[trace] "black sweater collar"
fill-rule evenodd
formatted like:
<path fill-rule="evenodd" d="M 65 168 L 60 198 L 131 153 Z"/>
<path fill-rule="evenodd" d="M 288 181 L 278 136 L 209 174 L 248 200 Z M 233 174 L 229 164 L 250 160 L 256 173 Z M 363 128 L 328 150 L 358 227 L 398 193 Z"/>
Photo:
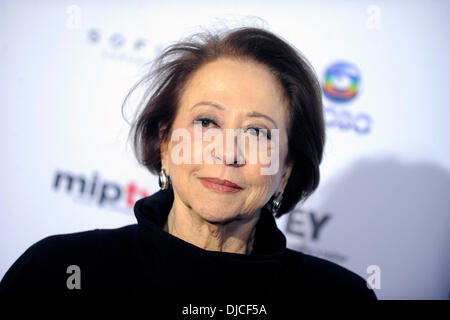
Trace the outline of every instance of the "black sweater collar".
<path fill-rule="evenodd" d="M 137 219 L 139 229 L 146 239 L 150 240 L 154 243 L 156 236 L 158 241 L 162 241 L 161 246 L 167 245 L 173 248 L 185 249 L 189 252 L 202 255 L 211 255 L 217 258 L 233 259 L 233 258 L 245 260 L 247 259 L 266 260 L 279 260 L 280 256 L 286 249 L 286 238 L 276 225 L 275 219 L 271 213 L 264 207 L 261 212 L 261 216 L 256 225 L 255 239 L 253 246 L 253 250 L 250 255 L 222 252 L 204 250 L 170 234 L 163 230 L 173 203 L 173 192 L 169 190 L 164 191 L 160 190 L 152 195 L 144 198 L 136 202 L 134 209 L 135 215 Z"/>

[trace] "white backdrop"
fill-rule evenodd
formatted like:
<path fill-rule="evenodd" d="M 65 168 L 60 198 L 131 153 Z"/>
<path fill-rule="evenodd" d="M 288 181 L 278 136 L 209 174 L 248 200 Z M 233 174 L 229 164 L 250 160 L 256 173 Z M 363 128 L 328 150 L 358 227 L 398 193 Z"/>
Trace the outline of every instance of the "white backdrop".
<path fill-rule="evenodd" d="M 369 265 L 377 265 L 381 273 L 381 288 L 376 290 L 378 298 L 447 299 L 450 287 L 450 149 L 448 145 L 450 115 L 448 101 L 450 1 L 349 1 L 339 4 L 333 1 L 257 1 L 167 1 L 162 4 L 157 1 L 109 1 L 107 5 L 102 1 L 2 1 L 0 5 L 0 100 L 1 104 L 0 133 L 1 158 L 0 203 L 0 278 L 27 247 L 48 235 L 102 228 L 113 228 L 136 222 L 131 208 L 135 200 L 158 190 L 157 178 L 138 166 L 127 142 L 128 126 L 121 114 L 121 105 L 126 93 L 144 72 L 143 64 L 151 59 L 166 45 L 201 29 L 227 25 L 249 25 L 263 26 L 280 35 L 301 50 L 314 66 L 324 87 L 328 70 L 331 88 L 348 88 L 351 83 L 339 72 L 356 69 L 356 95 L 342 102 L 324 95 L 327 124 L 327 137 L 324 161 L 321 166 L 322 179 L 318 190 L 306 203 L 277 222 L 288 238 L 289 247 L 329 259 L 367 278 Z M 339 68 L 339 62 L 345 62 L 345 68 Z"/>

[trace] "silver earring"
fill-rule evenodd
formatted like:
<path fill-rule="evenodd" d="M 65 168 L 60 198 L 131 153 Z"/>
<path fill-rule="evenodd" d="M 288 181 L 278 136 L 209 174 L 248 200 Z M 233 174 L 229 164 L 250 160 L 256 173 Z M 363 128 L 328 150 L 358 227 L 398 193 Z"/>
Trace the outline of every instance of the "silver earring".
<path fill-rule="evenodd" d="M 163 190 L 167 190 L 169 186 L 170 181 L 169 175 L 168 177 L 164 169 L 163 168 L 160 172 L 159 177 L 159 185 L 162 191 Z"/>
<path fill-rule="evenodd" d="M 282 199 L 282 194 L 280 191 L 276 197 L 269 202 L 269 209 L 274 216 L 276 216 L 281 205 Z"/>

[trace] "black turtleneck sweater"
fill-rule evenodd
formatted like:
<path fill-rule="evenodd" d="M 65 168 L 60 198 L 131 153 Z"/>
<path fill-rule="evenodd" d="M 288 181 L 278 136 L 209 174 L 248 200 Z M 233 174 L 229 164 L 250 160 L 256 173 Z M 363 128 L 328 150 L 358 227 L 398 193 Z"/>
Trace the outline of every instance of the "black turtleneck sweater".
<path fill-rule="evenodd" d="M 272 297 L 288 296 L 301 298 L 314 297 L 339 297 L 363 299 L 376 299 L 375 293 L 367 288 L 365 280 L 350 271 L 331 262 L 286 248 L 286 238 L 278 228 L 272 215 L 264 209 L 257 224 L 252 254 L 247 255 L 204 250 L 167 233 L 164 228 L 173 200 L 173 191 L 160 191 L 136 202 L 134 209 L 138 223 L 115 229 L 98 229 L 82 232 L 51 236 L 39 241 L 26 250 L 10 268 L 0 283 L 0 295 L 30 294 L 35 295 L 130 295 L 143 294 L 157 296 L 253 297 L 257 296 Z M 67 279 L 75 273 L 67 268 L 72 265 L 78 266 L 81 289 L 67 289 Z"/>

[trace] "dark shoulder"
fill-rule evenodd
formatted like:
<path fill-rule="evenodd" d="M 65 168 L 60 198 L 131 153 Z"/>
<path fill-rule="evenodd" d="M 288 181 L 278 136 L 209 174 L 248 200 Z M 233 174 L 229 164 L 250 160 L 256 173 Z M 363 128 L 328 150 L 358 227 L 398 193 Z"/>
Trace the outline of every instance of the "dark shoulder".
<path fill-rule="evenodd" d="M 100 229 L 49 236 L 38 241 L 29 247 L 14 263 L 6 273 L 0 283 L 0 294 L 40 294 L 65 292 L 69 266 L 77 265 L 87 277 L 94 276 L 108 264 L 114 255 L 119 256 L 124 253 L 128 253 L 136 224 L 114 229 Z"/>
<path fill-rule="evenodd" d="M 72 258 L 78 255 L 84 256 L 89 255 L 96 255 L 100 252 L 115 247 L 119 246 L 121 247 L 129 243 L 128 238 L 132 237 L 135 225 L 130 225 L 119 228 L 113 229 L 98 229 L 86 231 L 48 236 L 37 242 L 28 248 L 23 255 L 31 256 L 38 255 L 42 257 L 51 258 L 48 260 L 50 261 L 58 257 L 62 258 L 68 256 Z"/>
<path fill-rule="evenodd" d="M 95 247 L 98 245 L 107 243 L 112 245 L 116 245 L 133 236 L 135 230 L 137 226 L 136 224 L 132 225 L 128 225 L 123 227 L 111 229 L 98 229 L 86 231 L 64 234 L 50 236 L 38 242 L 38 244 L 42 242 L 41 247 L 58 247 L 62 245 L 78 248 Z"/>
<path fill-rule="evenodd" d="M 298 287 L 298 291 L 299 295 L 313 297 L 330 297 L 341 298 L 350 297 L 358 299 L 367 299 L 371 300 L 376 299 L 375 292 L 367 287 L 367 282 L 362 277 L 351 271 L 333 262 L 314 256 L 290 249 L 286 249 L 284 260 L 290 275 L 289 276 Z"/>

